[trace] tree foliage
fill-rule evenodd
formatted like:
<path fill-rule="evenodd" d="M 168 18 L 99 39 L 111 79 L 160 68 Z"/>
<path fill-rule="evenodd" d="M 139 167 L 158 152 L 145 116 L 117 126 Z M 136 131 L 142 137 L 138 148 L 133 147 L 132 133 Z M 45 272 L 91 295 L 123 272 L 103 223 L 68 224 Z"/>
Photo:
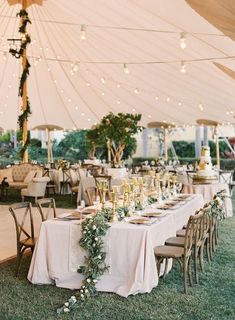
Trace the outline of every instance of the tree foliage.
<path fill-rule="evenodd" d="M 110 113 L 102 118 L 101 122 L 94 128 L 88 132 L 87 137 L 91 144 L 96 148 L 99 146 L 107 146 L 107 147 L 111 154 L 113 164 L 118 165 L 123 155 L 124 151 L 127 146 L 132 145 L 133 147 L 133 136 L 143 129 L 143 127 L 138 125 L 138 123 L 141 119 L 141 114 L 120 113 L 116 114 Z"/>

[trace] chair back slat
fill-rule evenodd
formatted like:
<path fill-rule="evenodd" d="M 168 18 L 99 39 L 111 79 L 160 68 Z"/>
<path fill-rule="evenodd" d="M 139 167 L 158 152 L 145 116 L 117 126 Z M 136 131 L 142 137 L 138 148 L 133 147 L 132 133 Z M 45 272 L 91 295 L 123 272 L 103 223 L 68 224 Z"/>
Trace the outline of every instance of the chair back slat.
<path fill-rule="evenodd" d="M 16 232 L 17 242 L 21 241 L 25 235 L 27 239 L 32 238 L 34 238 L 34 226 L 32 212 L 32 207 L 30 202 L 24 202 L 20 203 L 14 204 L 8 208 L 13 217 L 15 222 Z M 26 225 L 28 223 L 27 219 L 29 219 L 30 225 L 28 229 Z M 22 212 L 23 208 L 24 210 L 23 215 Z"/>
<path fill-rule="evenodd" d="M 44 199 L 40 199 L 36 202 L 37 206 L 38 209 L 42 219 L 42 221 L 46 221 L 47 220 L 51 217 L 56 218 L 56 209 L 55 200 L 52 198 L 42 198 Z"/>
<path fill-rule="evenodd" d="M 88 205 L 91 206 L 92 206 L 98 195 L 98 191 L 96 187 L 88 187 L 88 189 L 87 187 L 85 191 L 88 201 Z"/>
<path fill-rule="evenodd" d="M 202 224 L 203 212 L 199 211 L 197 214 L 190 216 L 187 226 L 186 231 L 184 247 L 184 253 L 185 257 L 187 257 L 191 255 L 192 249 L 196 241 L 199 241 L 201 235 L 202 229 Z"/>

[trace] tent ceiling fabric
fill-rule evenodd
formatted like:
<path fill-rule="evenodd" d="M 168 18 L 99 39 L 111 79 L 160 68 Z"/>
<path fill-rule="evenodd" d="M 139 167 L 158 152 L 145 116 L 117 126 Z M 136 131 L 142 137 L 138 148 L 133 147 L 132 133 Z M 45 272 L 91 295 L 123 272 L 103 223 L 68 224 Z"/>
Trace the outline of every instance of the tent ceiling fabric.
<path fill-rule="evenodd" d="M 142 113 L 142 124 L 147 125 L 150 121 L 166 122 L 177 125 L 196 124 L 196 119 L 205 118 L 226 123 L 231 121 L 230 111 L 235 111 L 235 82 L 215 66 L 213 62 L 222 63 L 227 67 L 235 70 L 235 45 L 232 39 L 225 35 L 201 16 L 184 0 L 119 0 L 91 0 L 52 0 L 43 2 L 42 6 L 34 5 L 29 6 L 28 11 L 32 23 L 28 28 L 32 41 L 27 52 L 31 65 L 28 90 L 32 111 L 29 121 L 29 129 L 42 124 L 54 124 L 65 129 L 89 128 L 109 112 L 119 112 Z M 9 5 L 8 0 L 0 0 L 0 126 L 6 129 L 16 129 L 21 102 L 18 96 L 18 87 L 21 70 L 20 62 L 8 53 L 8 38 L 19 37 L 18 29 L 19 21 L 15 14 L 22 8 L 19 4 Z M 230 23 L 234 19 L 235 1 L 218 1 L 218 3 L 230 4 Z M 180 48 L 180 34 L 185 33 L 187 46 L 184 50 Z M 81 40 L 80 35 L 82 25 L 86 32 L 86 40 Z M 214 0 L 206 11 L 214 15 Z M 179 71 L 183 60 L 187 70 L 186 74 Z M 129 74 L 124 73 L 124 63 L 129 70 Z M 211 0 L 202 2 L 211 4 Z"/>

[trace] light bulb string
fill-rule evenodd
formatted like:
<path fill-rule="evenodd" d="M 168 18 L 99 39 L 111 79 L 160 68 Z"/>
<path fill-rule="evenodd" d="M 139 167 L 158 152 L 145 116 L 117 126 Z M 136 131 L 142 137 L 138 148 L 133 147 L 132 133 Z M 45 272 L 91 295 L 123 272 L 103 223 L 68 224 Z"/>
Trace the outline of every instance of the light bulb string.
<path fill-rule="evenodd" d="M 99 118 L 98 114 L 96 113 L 94 109 L 90 107 L 82 97 L 81 95 L 70 78 L 67 74 L 64 68 L 62 63 L 60 63 L 60 66 L 63 72 L 63 73 L 66 77 L 71 86 L 76 93 L 77 95 L 80 99 L 85 105 L 88 109 L 91 114 L 98 120 Z M 51 33 L 54 34 L 53 36 L 57 43 L 61 48 L 64 51 L 62 44 L 58 41 L 56 36 L 57 34 L 61 34 L 62 31 L 63 33 L 63 29 L 61 30 L 57 30 L 60 32 L 56 33 L 54 32 L 54 28 L 51 28 Z M 49 41 L 48 33 L 47 35 L 47 30 L 45 27 L 44 30 L 47 36 L 47 37 Z M 73 123 L 74 123 L 76 127 L 76 125 L 73 119 Z M 44 11 L 44 15 L 46 14 Z M 80 63 L 78 60 L 76 61 Z M 65 51 L 64 53 L 66 54 Z M 55 54 L 55 51 L 54 52 Z"/>
<path fill-rule="evenodd" d="M 65 103 L 60 94 L 57 86 L 55 82 L 54 84 L 53 78 L 51 72 L 49 72 L 49 77 L 50 75 L 51 80 L 53 83 L 58 96 L 66 113 L 72 124 L 76 127 L 77 127 L 72 116 L 69 111 Z M 35 16 L 35 10 L 37 14 L 37 9 L 33 7 L 32 8 L 32 16 Z M 34 23 L 35 27 L 38 33 L 39 38 L 40 40 L 40 35 L 37 24 L 38 23 Z M 44 49 L 42 50 L 43 56 L 45 56 Z M 48 37 L 47 33 L 46 32 L 46 37 Z M 48 61 L 47 63 L 47 64 L 49 68 Z M 48 40 L 49 42 L 49 37 Z M 40 41 L 41 43 L 41 40 Z M 54 53 L 55 55 L 55 52 Z"/>

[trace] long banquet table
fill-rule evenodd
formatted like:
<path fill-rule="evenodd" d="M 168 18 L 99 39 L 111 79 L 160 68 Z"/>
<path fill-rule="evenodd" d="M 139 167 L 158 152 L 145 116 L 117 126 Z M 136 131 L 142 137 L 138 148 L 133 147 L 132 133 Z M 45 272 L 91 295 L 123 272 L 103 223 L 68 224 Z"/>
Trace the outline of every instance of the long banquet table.
<path fill-rule="evenodd" d="M 105 240 L 106 262 L 110 267 L 106 274 L 101 277 L 97 284 L 97 291 L 113 292 L 125 297 L 132 294 L 143 293 L 150 292 L 158 283 L 158 278 L 153 248 L 158 245 L 162 245 L 168 237 L 175 235 L 176 231 L 186 223 L 190 215 L 194 214 L 196 210 L 202 207 L 204 202 L 202 195 L 193 195 L 177 209 L 166 210 L 166 215 L 151 225 L 135 225 L 124 221 L 112 223 L 106 235 Z M 73 289 L 80 288 L 82 282 L 83 276 L 75 271 L 79 265 L 83 264 L 85 252 L 78 243 L 81 233 L 81 226 L 79 221 L 61 221 L 53 219 L 43 222 L 41 228 L 37 244 L 32 259 L 28 275 L 28 280 L 34 284 L 54 284 L 59 287 L 69 288 Z"/>
<path fill-rule="evenodd" d="M 204 203 L 208 203 L 212 200 L 214 195 L 222 190 L 225 190 L 228 197 L 225 198 L 225 217 L 229 217 L 233 216 L 233 210 L 231 197 L 229 197 L 230 193 L 229 191 L 229 187 L 227 183 L 221 183 L 217 182 L 219 183 L 205 184 L 184 184 L 183 188 L 182 193 L 189 194 L 202 194 L 204 201 Z"/>

